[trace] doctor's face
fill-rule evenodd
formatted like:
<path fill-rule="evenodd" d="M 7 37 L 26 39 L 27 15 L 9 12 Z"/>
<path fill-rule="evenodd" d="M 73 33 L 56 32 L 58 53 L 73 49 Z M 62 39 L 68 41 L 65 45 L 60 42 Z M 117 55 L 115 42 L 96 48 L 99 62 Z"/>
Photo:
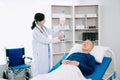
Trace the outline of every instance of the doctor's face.
<path fill-rule="evenodd" d="M 44 25 L 45 21 L 45 19 L 41 21 L 38 21 L 38 25 L 40 25 L 40 26 Z"/>

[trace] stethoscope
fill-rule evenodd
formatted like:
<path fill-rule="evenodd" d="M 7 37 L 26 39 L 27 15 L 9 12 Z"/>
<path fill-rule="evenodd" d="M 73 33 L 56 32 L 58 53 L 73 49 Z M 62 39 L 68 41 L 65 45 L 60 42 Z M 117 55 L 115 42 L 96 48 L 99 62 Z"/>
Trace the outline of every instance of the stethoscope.
<path fill-rule="evenodd" d="M 39 29 L 39 27 L 36 23 L 36 28 L 43 34 L 47 37 L 48 36 L 47 29 L 45 26 L 41 26 Z M 41 29 L 40 30 L 40 28 L 41 28 Z"/>

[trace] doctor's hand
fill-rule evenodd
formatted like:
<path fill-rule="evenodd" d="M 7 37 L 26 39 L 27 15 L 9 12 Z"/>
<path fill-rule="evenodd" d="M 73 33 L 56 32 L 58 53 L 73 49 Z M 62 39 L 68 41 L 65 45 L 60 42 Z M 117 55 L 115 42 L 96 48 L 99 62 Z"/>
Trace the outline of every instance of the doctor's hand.
<path fill-rule="evenodd" d="M 58 39 L 60 40 L 64 40 L 64 33 L 63 35 L 62 33 L 58 35 Z"/>

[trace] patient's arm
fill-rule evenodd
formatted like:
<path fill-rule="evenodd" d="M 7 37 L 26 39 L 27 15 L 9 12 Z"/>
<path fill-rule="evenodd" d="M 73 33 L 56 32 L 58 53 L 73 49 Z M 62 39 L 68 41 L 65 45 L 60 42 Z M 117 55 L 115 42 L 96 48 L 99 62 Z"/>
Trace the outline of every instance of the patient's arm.
<path fill-rule="evenodd" d="M 77 61 L 64 60 L 63 59 L 62 64 L 68 64 L 78 66 L 80 63 Z"/>
<path fill-rule="evenodd" d="M 82 63 L 78 66 L 83 73 L 85 75 L 89 75 L 93 73 L 95 69 L 95 58 L 91 57 L 90 57 L 87 63 L 87 65 L 83 63 Z"/>
<path fill-rule="evenodd" d="M 73 65 L 78 66 L 80 63 L 77 61 L 70 61 L 70 64 Z"/>
<path fill-rule="evenodd" d="M 70 60 L 64 60 L 63 59 L 62 64 L 70 64 Z"/>

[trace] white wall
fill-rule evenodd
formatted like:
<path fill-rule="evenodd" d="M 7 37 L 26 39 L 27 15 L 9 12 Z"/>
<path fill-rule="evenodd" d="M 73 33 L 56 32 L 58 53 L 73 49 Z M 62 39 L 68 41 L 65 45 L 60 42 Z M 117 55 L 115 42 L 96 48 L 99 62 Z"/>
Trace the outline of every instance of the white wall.
<path fill-rule="evenodd" d="M 10 0 L 12 1 L 6 0 L 0 0 L 0 38 L 1 36 L 0 41 L 0 51 L 3 51 L 4 47 L 12 47 L 21 46 L 21 45 L 25 46 L 26 51 L 31 57 L 31 30 L 30 26 L 31 26 L 34 19 L 34 14 L 38 12 L 41 12 L 45 14 L 46 16 L 46 24 L 44 24 L 48 27 L 50 27 L 50 22 L 51 24 L 50 17 L 50 3 L 49 1 L 51 0 L 45 0 L 41 2 L 42 1 L 36 0 Z M 0 53 L 1 56 L 4 53 Z"/>
<path fill-rule="evenodd" d="M 118 36 L 118 34 L 120 34 L 120 13 L 120 4 L 119 6 L 120 0 L 0 0 L 0 38 L 0 52 L 2 51 L 3 47 L 8 46 L 16 46 L 21 45 L 21 44 L 25 46 L 29 55 L 31 55 L 31 31 L 30 27 L 32 23 L 34 15 L 37 12 L 41 12 L 45 13 L 46 17 L 46 24 L 44 24 L 48 27 L 51 27 L 51 18 L 50 20 L 51 15 L 51 11 L 50 5 L 53 4 L 64 4 L 68 5 L 81 4 L 89 4 L 100 3 L 101 5 L 101 45 L 103 45 L 111 47 L 115 53 L 116 57 L 117 65 L 117 72 L 119 73 L 118 76 L 120 76 L 120 71 L 119 67 L 120 65 L 119 61 L 120 55 L 120 39 Z M 2 54 L 1 52 L 0 55 Z"/>
<path fill-rule="evenodd" d="M 120 63 L 119 58 L 120 60 L 120 36 L 119 38 L 120 30 L 120 21 L 119 23 L 120 19 L 120 0 L 101 0 L 101 44 L 107 46 L 111 47 L 111 50 L 112 48 L 115 54 L 117 67 L 116 66 L 117 70 L 117 76 L 120 80 L 120 68 L 119 70 Z"/>

